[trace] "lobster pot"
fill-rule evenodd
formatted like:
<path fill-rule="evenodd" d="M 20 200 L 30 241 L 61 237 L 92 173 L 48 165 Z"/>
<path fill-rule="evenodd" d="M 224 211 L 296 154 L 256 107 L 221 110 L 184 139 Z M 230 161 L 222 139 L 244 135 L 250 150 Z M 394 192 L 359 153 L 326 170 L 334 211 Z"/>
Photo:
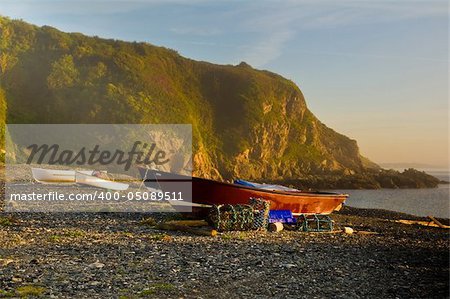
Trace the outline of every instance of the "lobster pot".
<path fill-rule="evenodd" d="M 254 218 L 253 207 L 250 205 L 230 205 L 215 205 L 211 208 L 208 216 L 208 220 L 209 224 L 219 231 L 235 231 L 252 230 L 254 223 Z"/>
<path fill-rule="evenodd" d="M 266 230 L 268 225 L 269 214 L 270 206 L 270 201 L 262 199 L 263 198 L 250 198 L 249 204 L 253 207 L 253 210 L 254 216 L 253 229 L 260 230 Z"/>
<path fill-rule="evenodd" d="M 297 228 L 306 232 L 316 232 L 333 231 L 333 220 L 327 215 L 314 214 L 310 215 L 305 215 L 303 214 L 298 217 L 297 226 Z"/>

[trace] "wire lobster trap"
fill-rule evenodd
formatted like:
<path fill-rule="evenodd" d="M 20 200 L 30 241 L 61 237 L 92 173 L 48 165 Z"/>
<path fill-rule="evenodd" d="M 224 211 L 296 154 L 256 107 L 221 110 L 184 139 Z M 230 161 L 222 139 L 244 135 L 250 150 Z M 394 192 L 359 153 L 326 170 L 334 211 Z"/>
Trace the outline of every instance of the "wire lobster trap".
<path fill-rule="evenodd" d="M 219 231 L 238 231 L 267 229 L 270 204 L 269 201 L 259 198 L 250 198 L 248 205 L 233 205 L 229 204 L 221 205 L 214 205 L 210 210 L 207 220 L 209 224 Z"/>
<path fill-rule="evenodd" d="M 334 222 L 329 215 L 315 214 L 300 214 L 297 219 L 297 229 L 307 232 L 324 232 L 333 231 L 334 226 Z"/>

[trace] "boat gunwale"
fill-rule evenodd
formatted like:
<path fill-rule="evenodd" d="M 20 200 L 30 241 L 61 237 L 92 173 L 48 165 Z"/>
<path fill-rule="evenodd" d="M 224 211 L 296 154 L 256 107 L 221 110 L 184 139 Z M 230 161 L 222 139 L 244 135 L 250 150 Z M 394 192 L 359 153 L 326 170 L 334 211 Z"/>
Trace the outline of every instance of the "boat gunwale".
<path fill-rule="evenodd" d="M 181 181 L 179 182 L 186 181 L 201 180 L 216 184 L 220 184 L 229 187 L 241 189 L 246 189 L 260 192 L 278 194 L 282 195 L 297 196 L 319 196 L 324 198 L 329 197 L 343 197 L 348 198 L 349 196 L 348 194 L 327 192 L 315 191 L 301 191 L 297 192 L 276 190 L 269 190 L 259 189 L 254 187 L 246 186 L 225 182 L 217 181 L 210 179 L 196 177 L 192 176 L 191 179 L 149 179 L 145 178 L 143 183 L 147 182 L 157 182 L 161 181 L 164 182 L 168 182 L 172 181 L 174 182 Z M 154 172 L 159 172 L 163 173 L 172 174 L 167 172 L 138 166 L 138 168 L 145 170 L 150 170 Z M 189 176 L 177 174 L 173 174 L 173 175 L 185 177 L 189 177 Z"/>
<path fill-rule="evenodd" d="M 93 187 L 100 188 L 108 189 L 107 187 L 103 187 L 97 186 L 92 184 L 92 182 L 96 183 L 106 183 L 106 184 L 110 183 L 112 185 L 121 186 L 125 189 L 110 189 L 117 191 L 123 191 L 128 189 L 130 185 L 130 184 L 125 183 L 120 181 L 113 181 L 109 180 L 99 177 L 87 174 L 84 173 L 79 171 L 75 171 L 75 183 L 78 184 L 85 185 Z M 88 178 L 95 178 L 95 180 L 93 181 L 88 181 L 82 182 L 76 179 L 79 177 L 81 177 L 85 179 Z"/>

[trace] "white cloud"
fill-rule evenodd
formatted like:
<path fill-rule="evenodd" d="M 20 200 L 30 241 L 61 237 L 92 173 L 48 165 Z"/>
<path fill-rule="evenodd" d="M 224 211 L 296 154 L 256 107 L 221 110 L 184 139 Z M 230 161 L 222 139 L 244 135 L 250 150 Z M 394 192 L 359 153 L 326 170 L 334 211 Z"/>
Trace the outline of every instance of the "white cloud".
<path fill-rule="evenodd" d="M 259 38 L 241 47 L 246 51 L 245 60 L 256 67 L 261 67 L 280 56 L 287 43 L 300 31 L 328 28 L 336 28 L 342 26 L 357 26 L 363 24 L 383 23 L 407 19 L 440 16 L 448 16 L 448 1 L 407 1 L 403 0 L 391 1 L 350 1 L 308 1 L 289 1 L 278 2 L 267 0 L 255 2 L 241 11 L 239 15 L 242 19 L 239 30 L 253 33 Z"/>
<path fill-rule="evenodd" d="M 286 31 L 279 31 L 272 33 L 268 34 L 263 38 L 262 38 L 255 44 L 248 46 L 243 46 L 241 55 L 243 55 L 243 60 L 253 66 L 257 67 L 261 67 L 273 60 L 279 57 L 282 53 L 282 49 L 286 42 L 288 42 L 294 33 L 288 30 Z"/>

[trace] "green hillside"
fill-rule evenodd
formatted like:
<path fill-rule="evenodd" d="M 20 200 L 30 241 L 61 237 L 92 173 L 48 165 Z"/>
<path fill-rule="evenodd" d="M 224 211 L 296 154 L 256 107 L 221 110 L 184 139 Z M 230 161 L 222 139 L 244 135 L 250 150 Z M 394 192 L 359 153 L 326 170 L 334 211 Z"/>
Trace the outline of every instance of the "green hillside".
<path fill-rule="evenodd" d="M 176 51 L 146 43 L 133 43 L 87 36 L 77 33 L 64 33 L 48 26 L 38 27 L 23 22 L 0 18 L 0 92 L 2 123 L 114 123 L 189 123 L 193 125 L 194 141 L 194 166 L 196 175 L 225 179 L 236 177 L 251 179 L 294 179 L 307 174 L 355 174 L 365 172 L 365 165 L 372 165 L 360 156 L 356 142 L 330 129 L 316 118 L 308 109 L 301 91 L 293 82 L 271 72 L 256 70 L 244 63 L 237 65 L 219 65 L 191 60 L 180 56 Z"/>

